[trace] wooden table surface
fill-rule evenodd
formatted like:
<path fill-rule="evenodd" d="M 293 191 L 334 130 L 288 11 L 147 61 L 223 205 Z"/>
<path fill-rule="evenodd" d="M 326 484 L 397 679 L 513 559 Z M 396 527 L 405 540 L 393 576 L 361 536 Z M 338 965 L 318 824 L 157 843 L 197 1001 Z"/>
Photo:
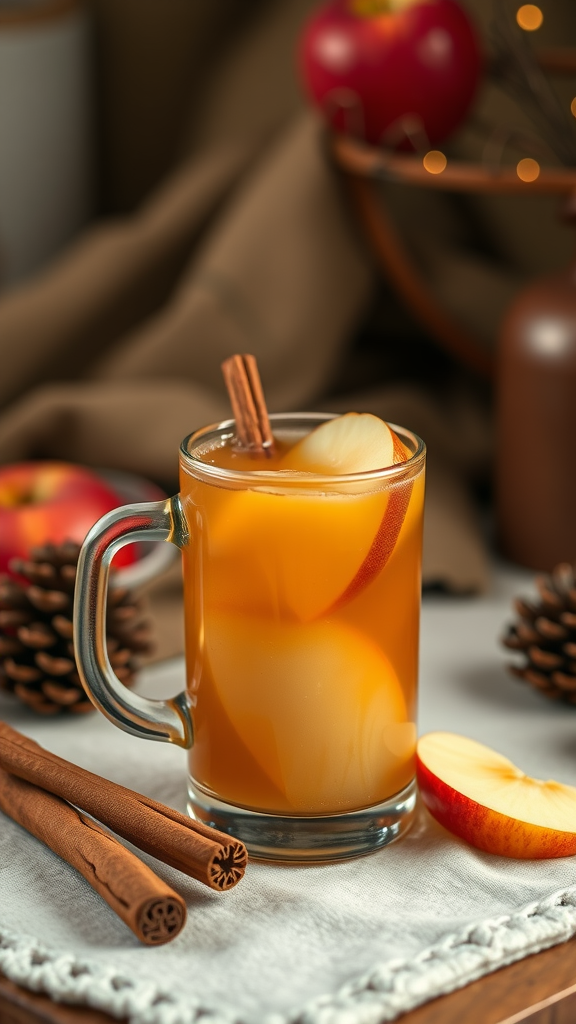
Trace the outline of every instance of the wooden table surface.
<path fill-rule="evenodd" d="M 497 971 L 452 994 L 430 1002 L 401 1018 L 402 1024 L 521 1024 L 573 1024 L 576 1020 L 576 939 Z M 0 1024 L 113 1024 L 113 1018 L 97 1011 L 56 1004 L 47 997 L 26 991 L 0 976 Z"/>

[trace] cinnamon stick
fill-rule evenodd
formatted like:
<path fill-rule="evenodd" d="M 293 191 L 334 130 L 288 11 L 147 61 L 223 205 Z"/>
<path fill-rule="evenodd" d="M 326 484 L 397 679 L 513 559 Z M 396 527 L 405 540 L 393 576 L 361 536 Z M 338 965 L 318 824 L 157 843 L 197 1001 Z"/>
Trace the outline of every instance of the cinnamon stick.
<path fill-rule="evenodd" d="M 148 867 L 95 822 L 63 800 L 0 769 L 0 809 L 79 871 L 142 942 L 149 945 L 158 945 L 168 942 L 179 934 L 186 921 L 186 905 L 183 899 L 167 885 Z"/>
<path fill-rule="evenodd" d="M 152 799 L 100 777 L 49 752 L 5 723 L 0 722 L 0 767 L 14 775 L 38 786 L 80 808 L 140 849 L 216 890 L 223 891 L 233 887 L 243 876 L 247 860 L 247 852 L 243 843 Z"/>
<path fill-rule="evenodd" d="M 265 454 L 270 456 L 274 450 L 274 440 L 270 424 L 262 386 L 255 356 L 248 354 L 236 354 L 222 363 L 222 370 L 236 424 L 237 437 L 240 445 L 256 454 Z"/>

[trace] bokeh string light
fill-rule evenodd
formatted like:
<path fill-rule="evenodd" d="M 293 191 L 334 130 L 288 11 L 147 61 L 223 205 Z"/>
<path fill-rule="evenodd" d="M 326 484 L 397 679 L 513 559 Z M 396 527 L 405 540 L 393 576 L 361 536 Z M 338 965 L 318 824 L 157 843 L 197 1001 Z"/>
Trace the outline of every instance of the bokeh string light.
<path fill-rule="evenodd" d="M 544 18 L 542 10 L 538 6 L 531 4 L 527 4 L 521 6 L 517 11 L 516 16 L 516 20 L 521 29 L 528 31 L 535 31 L 540 28 L 543 22 Z"/>
<path fill-rule="evenodd" d="M 490 33 L 493 59 L 491 76 L 494 82 L 512 97 L 525 116 L 531 120 L 539 138 L 530 146 L 522 146 L 525 152 L 533 151 L 536 156 L 546 148 L 566 167 L 576 167 L 576 113 L 573 107 L 570 113 L 570 99 L 562 99 L 550 81 L 539 61 L 539 57 L 530 35 L 542 26 L 545 19 L 545 8 L 535 4 L 523 4 L 517 0 L 499 0 L 494 6 L 494 16 Z M 510 137 L 519 133 L 511 129 Z"/>
<path fill-rule="evenodd" d="M 436 150 L 431 150 L 423 157 L 423 166 L 430 174 L 439 174 L 443 172 L 447 165 L 447 158 L 443 152 Z"/>
<path fill-rule="evenodd" d="M 576 97 L 574 97 L 571 103 L 570 109 L 572 114 L 576 119 Z"/>
<path fill-rule="evenodd" d="M 518 163 L 516 168 L 519 179 L 525 182 L 533 182 L 540 176 L 540 164 L 534 158 L 523 158 Z"/>

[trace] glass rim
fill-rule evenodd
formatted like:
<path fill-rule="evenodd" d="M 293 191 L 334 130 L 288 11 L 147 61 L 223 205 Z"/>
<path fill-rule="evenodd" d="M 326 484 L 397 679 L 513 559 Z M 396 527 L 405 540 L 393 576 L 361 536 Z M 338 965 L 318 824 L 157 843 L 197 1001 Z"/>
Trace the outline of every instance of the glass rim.
<path fill-rule="evenodd" d="M 196 443 L 202 442 L 210 434 L 234 433 L 235 420 L 231 418 L 199 428 L 185 437 L 180 446 L 180 455 L 193 476 L 202 478 L 210 482 L 226 482 L 237 485 L 260 486 L 270 483 L 277 489 L 281 480 L 288 489 L 298 484 L 310 487 L 330 487 L 336 481 L 348 483 L 358 483 L 399 478 L 416 470 L 419 465 L 425 463 L 426 445 L 416 433 L 399 425 L 386 421 L 395 432 L 411 441 L 415 446 L 415 452 L 406 461 L 382 468 L 350 474 L 319 474 L 302 471 L 291 471 L 285 475 L 277 470 L 256 469 L 252 470 L 243 470 L 224 468 L 208 463 L 192 455 L 187 447 L 194 438 Z M 299 412 L 270 414 L 271 424 L 282 422 L 287 425 L 316 420 L 318 424 L 338 418 L 340 413 Z"/>

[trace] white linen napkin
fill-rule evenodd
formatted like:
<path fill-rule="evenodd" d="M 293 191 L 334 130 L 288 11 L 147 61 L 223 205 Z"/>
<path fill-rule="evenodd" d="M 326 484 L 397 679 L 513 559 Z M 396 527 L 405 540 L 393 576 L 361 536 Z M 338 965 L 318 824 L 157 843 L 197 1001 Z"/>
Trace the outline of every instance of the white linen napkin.
<path fill-rule="evenodd" d="M 221 895 L 147 857 L 148 862 L 186 897 L 190 913 L 187 926 L 174 943 L 145 949 L 76 872 L 8 819 L 0 815 L 0 970 L 17 983 L 49 994 L 57 1000 L 97 1007 L 142 1024 L 273 1024 L 371 1024 L 388 1019 L 516 959 L 566 939 L 576 932 L 576 865 L 573 858 L 536 862 L 507 860 L 479 852 L 449 835 L 423 811 L 406 839 L 368 857 L 335 865 L 286 867 L 251 863 L 241 884 Z M 546 701 L 506 674 L 498 637 L 510 615 L 510 595 L 527 587 L 528 574 L 499 568 L 487 597 L 466 599 L 426 597 L 423 610 L 420 728 L 456 730 L 495 747 L 531 774 L 576 784 L 576 710 Z M 6 697 L 0 698 L 0 716 L 51 750 L 113 780 L 184 810 L 186 759 L 182 750 L 124 735 L 98 714 L 79 719 L 40 721 Z M 181 660 L 148 669 L 140 683 L 141 692 L 165 697 L 184 683 Z"/>

